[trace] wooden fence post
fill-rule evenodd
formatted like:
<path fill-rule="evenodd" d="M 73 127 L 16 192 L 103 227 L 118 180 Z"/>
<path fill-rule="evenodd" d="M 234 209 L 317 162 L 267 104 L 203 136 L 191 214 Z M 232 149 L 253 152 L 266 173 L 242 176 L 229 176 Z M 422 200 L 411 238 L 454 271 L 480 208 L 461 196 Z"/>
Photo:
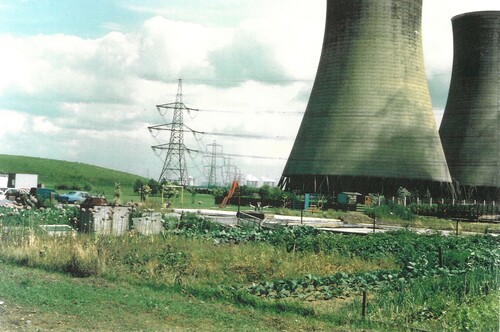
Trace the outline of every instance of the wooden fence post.
<path fill-rule="evenodd" d="M 367 295 L 366 290 L 363 290 L 362 305 L 362 318 L 365 319 L 366 315 L 367 299 Z"/>

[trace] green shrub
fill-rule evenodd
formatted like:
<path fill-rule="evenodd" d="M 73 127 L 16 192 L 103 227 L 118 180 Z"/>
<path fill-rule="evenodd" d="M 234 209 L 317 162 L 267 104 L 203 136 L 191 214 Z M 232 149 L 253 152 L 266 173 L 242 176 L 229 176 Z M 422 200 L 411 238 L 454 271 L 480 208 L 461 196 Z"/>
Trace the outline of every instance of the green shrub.
<path fill-rule="evenodd" d="M 379 206 L 375 206 L 369 207 L 365 209 L 365 214 L 379 218 L 384 219 L 394 219 L 398 218 L 404 220 L 411 221 L 415 220 L 415 214 L 408 208 L 398 204 L 392 203 L 384 204 Z"/>
<path fill-rule="evenodd" d="M 181 216 L 180 221 L 175 218 L 167 218 L 164 222 L 167 229 L 174 230 L 172 229 L 188 231 L 202 234 L 211 231 L 219 230 L 223 228 L 221 225 L 209 219 L 194 213 L 186 213 Z"/>

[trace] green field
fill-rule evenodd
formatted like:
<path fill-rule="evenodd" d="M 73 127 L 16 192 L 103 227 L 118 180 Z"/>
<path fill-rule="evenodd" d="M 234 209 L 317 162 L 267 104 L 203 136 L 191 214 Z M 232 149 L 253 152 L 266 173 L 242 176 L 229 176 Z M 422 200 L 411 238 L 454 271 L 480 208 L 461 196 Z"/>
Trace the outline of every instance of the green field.
<path fill-rule="evenodd" d="M 40 158 L 22 156 L 6 155 L 0 154 L 0 173 L 21 173 L 38 174 L 38 182 L 43 184 L 47 188 L 55 188 L 61 185 L 65 185 L 69 187 L 77 186 L 83 189 L 86 185 L 91 187 L 90 193 L 104 194 L 110 202 L 114 198 L 115 183 L 120 183 L 122 194 L 122 202 L 138 202 L 140 199 L 137 193 L 133 193 L 133 187 L 137 180 L 147 183 L 149 179 L 136 175 L 82 163 Z M 210 208 L 214 207 L 214 200 L 213 195 L 197 194 L 193 197 L 189 192 L 184 191 L 182 198 L 180 192 L 174 197 L 172 202 L 174 207 L 197 208 Z M 161 197 L 150 197 L 150 202 L 160 207 Z M 59 193 L 63 193 L 69 190 L 58 190 Z"/>
<path fill-rule="evenodd" d="M 40 158 L 22 156 L 6 155 L 0 154 L 0 173 L 23 173 L 38 174 L 38 182 L 44 184 L 46 188 L 54 188 L 61 185 L 69 187 L 77 186 L 81 188 L 90 187 L 92 192 L 99 193 L 104 193 L 109 199 L 113 197 L 115 183 L 120 183 L 124 197 L 128 200 L 134 197 L 137 202 L 137 197 L 133 192 L 133 185 L 138 179 L 146 183 L 149 180 L 140 176 L 82 163 Z"/>
<path fill-rule="evenodd" d="M 113 188 L 115 182 L 119 182 L 126 187 L 132 187 L 137 179 L 148 181 L 146 178 L 136 175 L 82 163 L 40 158 L 22 156 L 6 155 L 0 154 L 0 173 L 30 173 L 39 175 L 39 182 L 44 184 L 48 187 L 53 187 L 60 184 L 73 185 L 78 185 L 82 187 L 87 184 L 98 189 L 109 188 Z"/>

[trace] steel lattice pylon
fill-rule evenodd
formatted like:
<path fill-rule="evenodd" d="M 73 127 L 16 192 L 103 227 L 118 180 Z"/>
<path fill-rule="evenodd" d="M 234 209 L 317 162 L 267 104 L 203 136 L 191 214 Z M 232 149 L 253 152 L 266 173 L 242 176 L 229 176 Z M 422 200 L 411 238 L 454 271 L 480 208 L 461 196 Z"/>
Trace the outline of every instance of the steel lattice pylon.
<path fill-rule="evenodd" d="M 159 151 L 161 155 L 166 150 L 166 155 L 161 173 L 159 177 L 159 181 L 166 180 L 170 182 L 175 182 L 181 185 L 188 185 L 188 176 L 185 157 L 185 153 L 187 149 L 184 143 L 184 124 L 183 119 L 184 111 L 188 111 L 192 110 L 184 105 L 182 95 L 182 81 L 180 78 L 178 84 L 178 89 L 175 103 L 156 105 L 158 112 L 164 117 L 169 110 L 173 110 L 172 123 L 149 127 L 150 132 L 163 130 L 170 131 L 170 139 L 168 143 L 152 146 L 152 149 L 157 153 Z"/>
<path fill-rule="evenodd" d="M 208 172 L 207 173 L 208 181 L 208 185 L 207 183 L 208 188 L 212 188 L 217 186 L 217 170 L 221 167 L 217 166 L 217 161 L 222 155 L 222 146 L 218 144 L 217 145 L 215 141 L 207 146 L 207 155 L 205 156 L 209 161 L 209 166 L 207 166 Z"/>

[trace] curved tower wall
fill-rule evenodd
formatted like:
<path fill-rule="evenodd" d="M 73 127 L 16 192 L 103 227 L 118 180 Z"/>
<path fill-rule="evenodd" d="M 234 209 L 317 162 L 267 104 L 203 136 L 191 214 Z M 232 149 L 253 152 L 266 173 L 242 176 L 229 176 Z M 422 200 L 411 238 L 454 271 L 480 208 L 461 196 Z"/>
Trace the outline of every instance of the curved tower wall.
<path fill-rule="evenodd" d="M 488 187 L 500 189 L 500 11 L 489 11 L 468 13 L 452 18 L 454 43 L 454 56 L 452 76 L 447 104 L 440 129 L 440 135 L 452 177 L 461 185 L 477 187 Z"/>
<path fill-rule="evenodd" d="M 361 190 L 380 193 L 381 186 L 390 182 L 395 186 L 409 182 L 451 182 L 432 109 L 424 68 L 421 32 L 422 0 L 328 0 L 325 33 L 321 57 L 312 91 L 297 137 L 282 175 L 281 183 L 286 189 L 325 190 L 317 186 L 327 186 L 329 190 Z"/>

